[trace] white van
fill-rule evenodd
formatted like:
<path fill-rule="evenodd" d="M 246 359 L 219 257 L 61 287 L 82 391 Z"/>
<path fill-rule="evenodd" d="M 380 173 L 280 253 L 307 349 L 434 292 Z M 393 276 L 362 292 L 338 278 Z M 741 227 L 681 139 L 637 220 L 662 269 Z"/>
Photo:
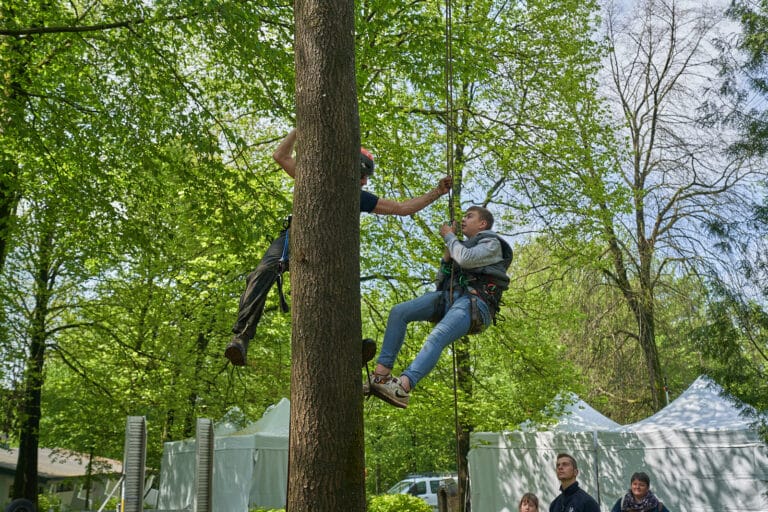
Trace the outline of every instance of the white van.
<path fill-rule="evenodd" d="M 454 495 L 457 491 L 457 475 L 453 474 L 418 474 L 414 475 L 410 475 L 396 484 L 387 491 L 386 494 L 410 494 L 424 500 L 432 507 L 434 511 L 438 510 L 438 492 L 442 485 L 446 487 L 449 495 Z"/>

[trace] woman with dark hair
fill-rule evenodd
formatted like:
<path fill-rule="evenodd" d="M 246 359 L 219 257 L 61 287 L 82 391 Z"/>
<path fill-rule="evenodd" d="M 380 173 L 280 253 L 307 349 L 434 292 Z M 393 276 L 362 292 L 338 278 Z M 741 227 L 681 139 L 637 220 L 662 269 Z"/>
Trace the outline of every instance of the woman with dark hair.
<path fill-rule="evenodd" d="M 536 495 L 530 492 L 524 494 L 521 499 L 519 505 L 518 512 L 539 512 L 539 501 Z"/>
<path fill-rule="evenodd" d="M 669 511 L 650 489 L 650 477 L 644 472 L 637 472 L 632 475 L 630 488 L 623 498 L 618 500 L 611 510 L 611 512 L 669 512 Z"/>

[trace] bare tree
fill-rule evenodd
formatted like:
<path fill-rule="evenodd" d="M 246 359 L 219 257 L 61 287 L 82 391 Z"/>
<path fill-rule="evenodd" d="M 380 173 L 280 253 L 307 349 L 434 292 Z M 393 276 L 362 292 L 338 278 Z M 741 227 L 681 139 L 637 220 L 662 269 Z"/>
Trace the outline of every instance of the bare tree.
<path fill-rule="evenodd" d="M 755 177 L 747 162 L 728 153 L 729 133 L 721 126 L 708 122 L 702 104 L 719 104 L 715 47 L 712 43 L 724 27 L 723 11 L 699 3 L 670 0 L 643 0 L 630 11 L 622 13 L 614 5 L 607 10 L 607 35 L 610 43 L 608 93 L 627 143 L 615 165 L 629 193 L 630 214 L 605 216 L 602 228 L 611 264 L 604 269 L 605 277 L 621 291 L 635 319 L 636 331 L 632 333 L 643 350 L 650 391 L 655 409 L 662 403 L 663 371 L 660 364 L 655 328 L 655 306 L 658 290 L 667 275 L 682 270 L 694 270 L 719 258 L 714 242 L 705 235 L 708 229 L 734 225 L 746 212 L 744 206 L 750 202 L 747 187 Z M 720 103 L 718 108 L 727 109 L 728 104 Z"/>

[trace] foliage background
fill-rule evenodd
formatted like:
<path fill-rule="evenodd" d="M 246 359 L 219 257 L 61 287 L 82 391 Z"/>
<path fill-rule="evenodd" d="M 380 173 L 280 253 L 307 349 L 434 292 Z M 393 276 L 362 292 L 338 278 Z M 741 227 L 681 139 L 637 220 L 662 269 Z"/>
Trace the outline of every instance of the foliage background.
<path fill-rule="evenodd" d="M 2 267 L 0 275 L 1 430 L 17 443 L 31 377 L 41 379 L 40 444 L 121 459 L 125 416 L 148 417 L 148 466 L 158 470 L 163 442 L 192 436 L 196 416 L 219 420 L 236 407 L 244 424 L 289 393 L 290 325 L 271 295 L 245 370 L 228 366 L 222 357 L 245 278 L 291 211 L 292 185 L 269 155 L 294 122 L 292 5 L 284 2 L 7 2 L 0 7 L 0 135 Z M 486 203 L 497 215 L 497 229 L 514 244 L 516 253 L 499 325 L 470 339 L 472 397 L 456 392 L 459 411 L 476 431 L 511 429 L 527 418 L 547 422 L 554 395 L 571 390 L 620 424 L 643 418 L 654 411 L 633 316 L 619 290 L 607 278 L 604 228 L 609 218 L 621 224 L 632 215 L 633 192 L 620 171 L 634 151 L 598 86 L 598 74 L 611 48 L 600 31 L 601 11 L 596 2 L 533 2 L 517 4 L 483 1 L 455 5 L 456 209 Z M 764 410 L 767 404 L 764 255 L 765 212 L 761 173 L 748 193 L 734 191 L 751 215 L 689 226 L 727 258 L 698 255 L 705 265 L 675 265 L 660 273 L 654 303 L 657 348 L 664 381 L 672 399 L 701 373 L 708 373 L 738 397 Z M 425 193 L 445 172 L 444 18 L 437 4 L 368 0 L 358 3 L 357 78 L 363 144 L 376 154 L 377 174 L 368 188 L 383 197 L 399 199 Z M 381 492 L 409 472 L 455 469 L 452 351 L 447 349 L 436 370 L 419 387 L 407 411 L 395 410 L 373 399 L 365 404 L 368 492 Z M 441 202 L 409 218 L 361 217 L 363 336 L 381 340 L 390 306 L 428 290 L 442 246 L 436 229 L 452 215 Z M 764 155 L 759 126 L 727 114 L 744 110 L 734 107 L 707 116 L 716 126 L 752 127 L 752 151 L 743 159 L 758 167 Z M 404 366 L 416 353 L 430 326 L 412 325 L 398 364 Z M 761 45 L 746 37 L 759 64 Z M 629 228 L 618 238 L 629 245 L 634 235 Z M 728 229 L 749 220 L 751 231 Z M 36 356 L 43 370 L 30 375 Z"/>

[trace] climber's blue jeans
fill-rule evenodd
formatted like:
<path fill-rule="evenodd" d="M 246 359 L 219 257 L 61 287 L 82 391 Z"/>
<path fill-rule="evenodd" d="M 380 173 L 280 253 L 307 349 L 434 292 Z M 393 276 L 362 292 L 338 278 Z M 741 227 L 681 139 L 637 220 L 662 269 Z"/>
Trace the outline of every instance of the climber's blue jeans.
<path fill-rule="evenodd" d="M 442 319 L 435 325 L 415 359 L 402 374 L 408 377 L 412 388 L 436 366 L 442 352 L 448 345 L 468 333 L 471 325 L 471 312 L 470 295 L 455 290 L 453 304 L 448 299 L 449 291 L 434 291 L 393 307 L 389 316 L 381 350 L 377 363 L 391 370 L 404 341 L 408 323 L 415 321 L 425 321 L 435 318 L 436 308 L 442 307 Z M 478 298 L 477 303 L 483 322 L 487 326 L 492 322 L 487 304 Z"/>

